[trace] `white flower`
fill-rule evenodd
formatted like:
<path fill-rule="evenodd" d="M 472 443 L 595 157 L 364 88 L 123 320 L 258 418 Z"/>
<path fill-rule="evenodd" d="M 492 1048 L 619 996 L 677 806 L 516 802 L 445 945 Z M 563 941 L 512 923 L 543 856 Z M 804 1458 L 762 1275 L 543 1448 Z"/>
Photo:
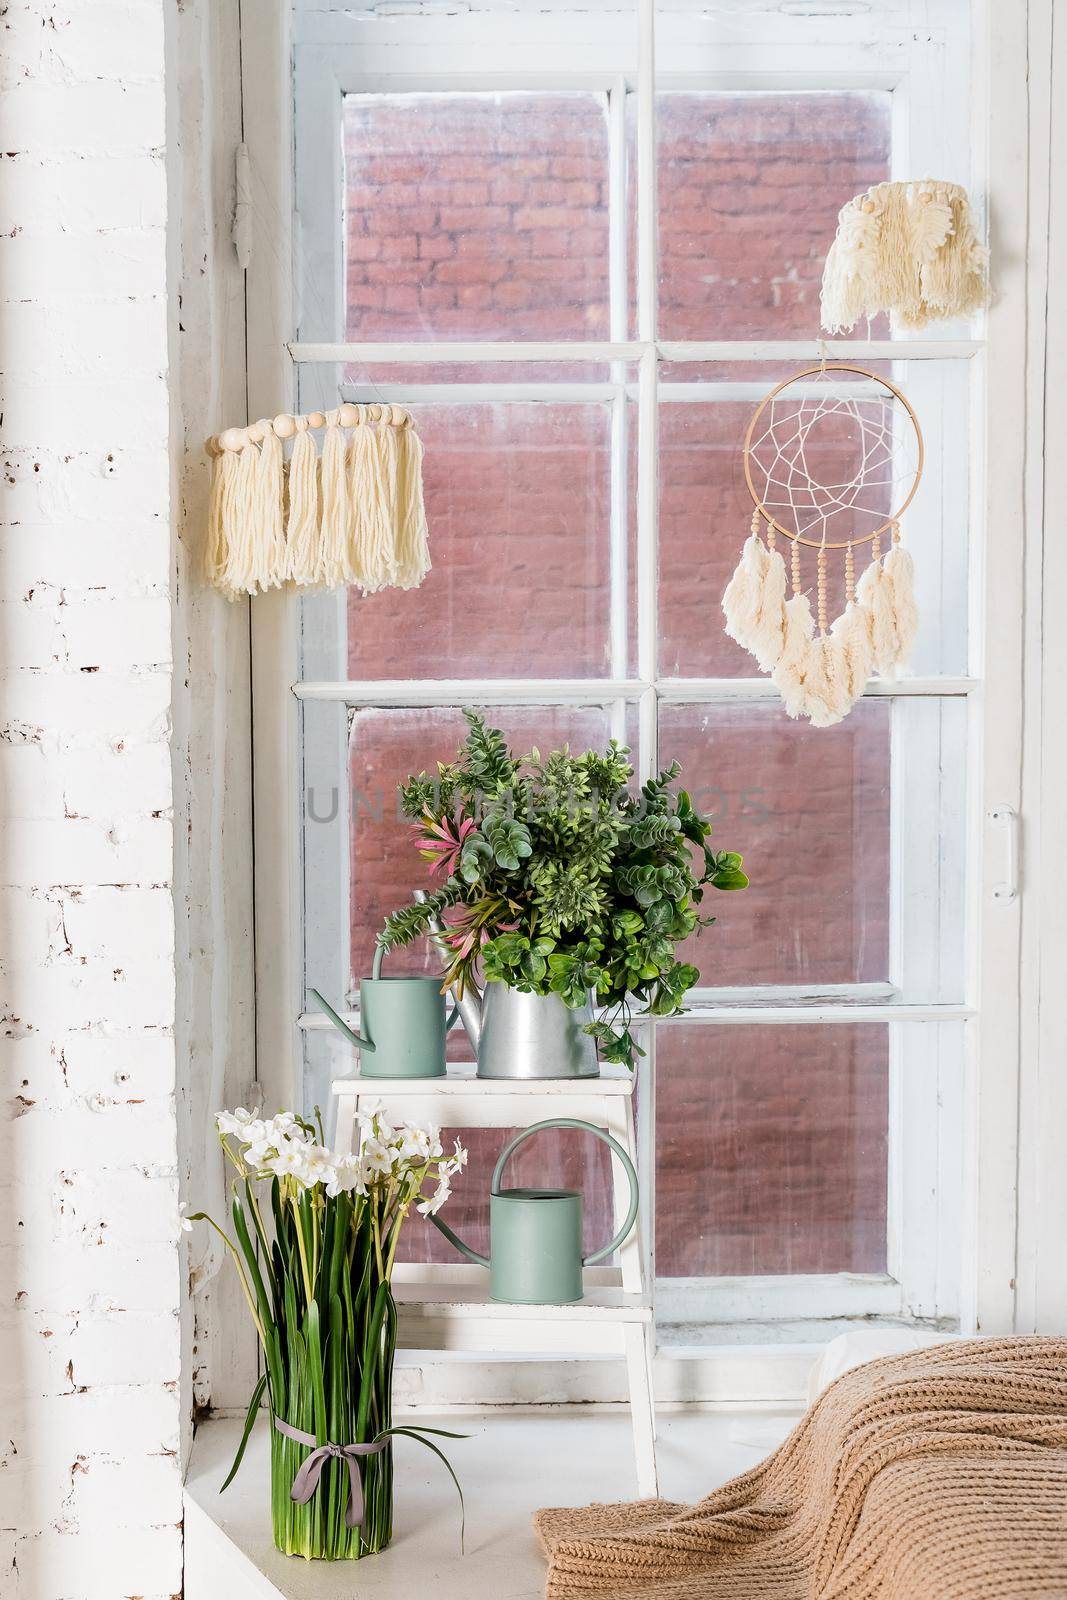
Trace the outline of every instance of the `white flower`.
<path fill-rule="evenodd" d="M 232 1136 L 244 1143 L 250 1142 L 263 1134 L 266 1125 L 254 1113 L 243 1107 L 238 1107 L 232 1112 L 219 1112 L 216 1117 L 216 1124 L 222 1136 Z"/>
<path fill-rule="evenodd" d="M 440 1180 L 433 1196 L 421 1201 L 416 1208 L 421 1215 L 425 1216 L 434 1215 L 449 1198 L 451 1194 L 451 1187 L 447 1176 L 443 1175 Z"/>
<path fill-rule="evenodd" d="M 193 1223 L 191 1219 L 187 1214 L 187 1202 L 180 1202 L 178 1208 L 178 1220 L 180 1232 L 191 1232 L 193 1228 Z"/>
<path fill-rule="evenodd" d="M 380 1138 L 372 1137 L 364 1140 L 361 1149 L 363 1172 L 368 1181 L 377 1175 L 389 1175 L 393 1170 L 395 1155 Z"/>
<path fill-rule="evenodd" d="M 400 1156 L 413 1163 L 426 1161 L 430 1158 L 431 1138 L 429 1130 L 416 1126 L 406 1126 L 401 1129 L 397 1146 Z"/>
<path fill-rule="evenodd" d="M 358 1156 L 346 1153 L 336 1158 L 330 1177 L 326 1180 L 325 1193 L 332 1198 L 344 1192 L 355 1191 L 362 1194 L 366 1194 L 366 1184 L 363 1176 L 362 1165 Z"/>
<path fill-rule="evenodd" d="M 461 1170 L 467 1165 L 468 1157 L 468 1152 L 461 1144 L 460 1140 L 457 1137 L 454 1142 L 454 1156 L 450 1158 L 454 1165 L 454 1170 Z"/>
<path fill-rule="evenodd" d="M 294 1177 L 306 1182 L 306 1164 L 311 1147 L 308 1142 L 301 1139 L 284 1139 L 279 1142 L 275 1151 L 267 1151 L 257 1165 L 279 1177 Z"/>
<path fill-rule="evenodd" d="M 294 1113 L 289 1111 L 284 1111 L 278 1113 L 266 1126 L 288 1136 L 293 1134 L 297 1126 L 297 1119 Z"/>
<path fill-rule="evenodd" d="M 304 1183 L 310 1186 L 320 1182 L 326 1182 L 332 1177 L 334 1169 L 334 1155 L 327 1147 L 312 1143 L 304 1145 L 305 1155 L 303 1170 L 300 1175 Z"/>

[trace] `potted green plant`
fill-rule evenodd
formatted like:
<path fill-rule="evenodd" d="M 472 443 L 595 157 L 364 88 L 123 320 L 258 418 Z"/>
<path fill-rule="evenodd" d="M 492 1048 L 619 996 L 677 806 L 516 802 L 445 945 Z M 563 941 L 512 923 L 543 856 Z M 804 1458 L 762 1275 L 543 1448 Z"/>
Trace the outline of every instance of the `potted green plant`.
<path fill-rule="evenodd" d="M 715 919 L 700 912 L 705 890 L 737 891 L 748 885 L 740 854 L 710 848 L 711 821 L 696 810 L 685 790 L 676 787 L 677 762 L 636 789 L 628 750 L 613 740 L 605 751 L 514 754 L 478 712 L 467 709 L 468 737 L 455 760 L 410 777 L 398 787 L 403 811 L 414 821 L 419 850 L 440 882 L 388 917 L 378 941 L 387 949 L 435 932 L 447 959 L 446 983 L 458 996 L 464 1021 L 480 1049 L 480 1075 L 563 1075 L 557 1072 L 484 1071 L 484 1052 L 493 990 L 543 999 L 545 1016 L 566 1009 L 569 1027 L 597 1044 L 602 1060 L 632 1065 L 642 1052 L 631 1031 L 634 1008 L 657 1018 L 679 1013 L 700 972 L 677 956 L 677 946 Z M 485 1015 L 480 1015 L 477 972 L 486 983 Z M 600 1012 L 594 1021 L 591 996 Z"/>

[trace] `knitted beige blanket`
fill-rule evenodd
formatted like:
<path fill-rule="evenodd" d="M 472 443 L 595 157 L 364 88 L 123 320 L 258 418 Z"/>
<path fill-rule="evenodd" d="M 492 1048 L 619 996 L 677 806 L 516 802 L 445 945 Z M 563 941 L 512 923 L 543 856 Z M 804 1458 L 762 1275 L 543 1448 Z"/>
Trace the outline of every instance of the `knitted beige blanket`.
<path fill-rule="evenodd" d="M 549 1560 L 547 1600 L 597 1595 L 642 1600 L 955 1600 L 1067 1600 L 1067 1339 L 1015 1338 L 964 1342 L 872 1362 L 844 1374 L 824 1392 L 789 1437 L 764 1463 L 690 1507 L 661 1501 L 543 1510 L 534 1519 Z"/>

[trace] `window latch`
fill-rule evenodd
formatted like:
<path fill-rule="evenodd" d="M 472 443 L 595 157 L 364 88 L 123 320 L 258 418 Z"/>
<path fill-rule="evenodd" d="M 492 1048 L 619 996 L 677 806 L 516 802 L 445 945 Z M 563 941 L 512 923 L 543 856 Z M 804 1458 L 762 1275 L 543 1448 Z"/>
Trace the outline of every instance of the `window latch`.
<path fill-rule="evenodd" d="M 994 900 L 1001 904 L 1011 904 L 1016 900 L 1019 890 L 1019 817 L 1016 808 L 1007 803 L 999 803 L 991 808 L 988 813 L 989 820 L 999 825 L 1005 830 L 1006 846 L 1006 864 L 1005 877 L 994 884 L 992 892 Z"/>

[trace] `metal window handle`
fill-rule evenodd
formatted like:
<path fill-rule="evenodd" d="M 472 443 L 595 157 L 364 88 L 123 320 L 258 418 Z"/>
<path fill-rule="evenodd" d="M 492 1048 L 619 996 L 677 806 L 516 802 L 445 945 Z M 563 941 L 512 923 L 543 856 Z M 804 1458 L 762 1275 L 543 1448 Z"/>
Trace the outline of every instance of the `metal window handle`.
<path fill-rule="evenodd" d="M 1011 804 L 1001 803 L 992 807 L 988 813 L 989 820 L 1006 828 L 1007 851 L 1006 858 L 1006 874 L 1004 879 L 994 884 L 992 892 L 994 900 L 1001 904 L 1011 904 L 1016 900 L 1019 890 L 1019 818 L 1017 810 Z"/>

